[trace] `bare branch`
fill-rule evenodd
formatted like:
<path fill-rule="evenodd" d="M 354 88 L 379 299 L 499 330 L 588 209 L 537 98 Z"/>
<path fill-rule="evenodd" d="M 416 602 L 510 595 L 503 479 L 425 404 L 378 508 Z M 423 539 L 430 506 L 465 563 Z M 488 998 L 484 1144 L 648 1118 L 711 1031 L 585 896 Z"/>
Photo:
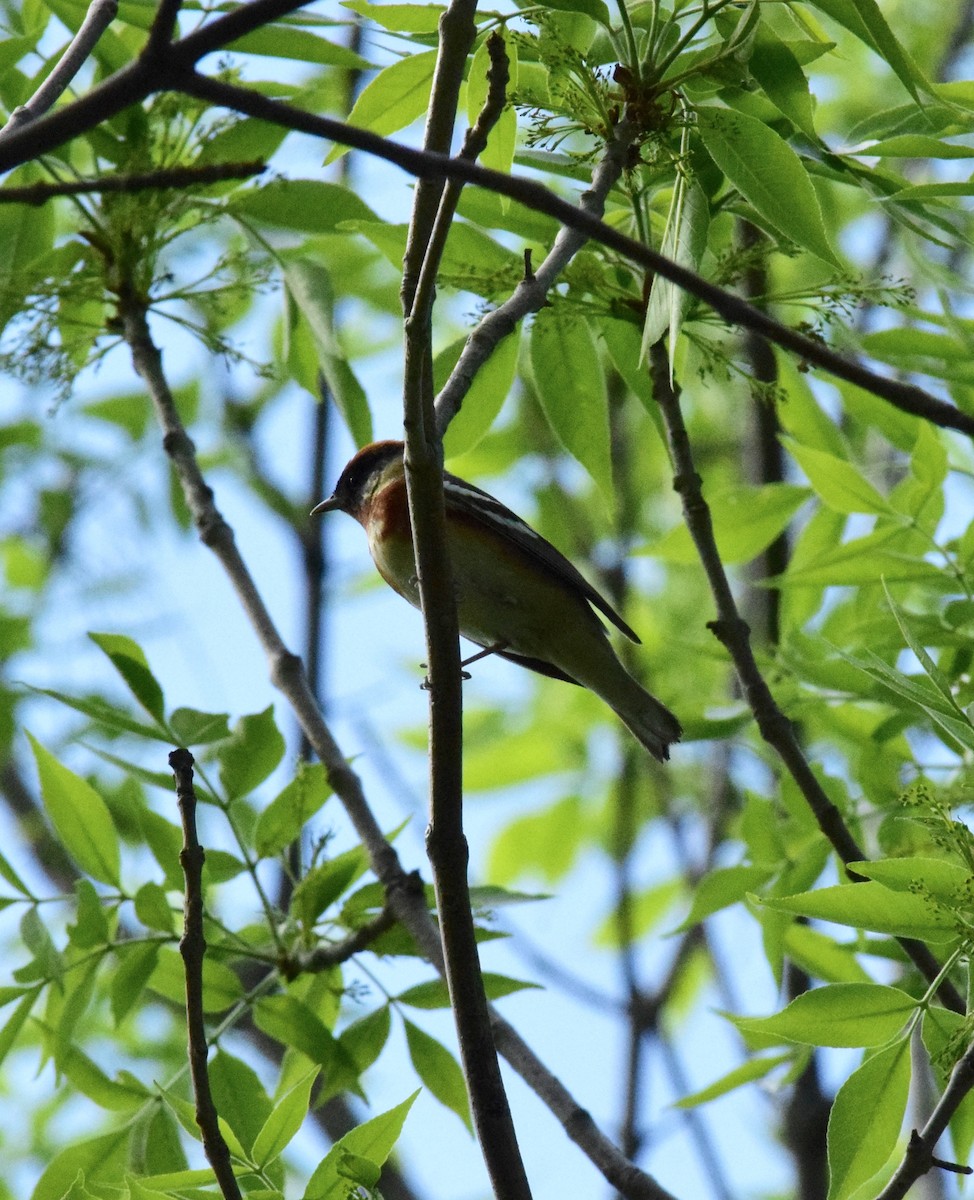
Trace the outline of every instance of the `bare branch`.
<path fill-rule="evenodd" d="M 819 826 L 844 864 L 865 860 L 866 855 L 853 838 L 840 813 L 823 788 L 803 752 L 792 725 L 775 700 L 752 652 L 749 628 L 740 615 L 716 543 L 710 509 L 703 496 L 677 392 L 670 381 L 667 354 L 659 342 L 651 350 L 651 371 L 655 396 L 665 421 L 674 470 L 674 488 L 681 497 L 685 520 L 713 594 L 718 616 L 707 625 L 728 651 L 738 675 L 743 694 L 752 711 L 763 739 L 774 749 L 799 788 Z M 932 982 L 940 976 L 941 966 L 925 944 L 908 938 L 897 939 L 923 976 Z M 943 979 L 937 991 L 945 1006 L 960 1014 L 966 1012 L 963 1000 L 949 980 Z M 850 879 L 860 879 L 849 871 Z"/>
<path fill-rule="evenodd" d="M 4 142 L 12 133 L 39 118 L 52 107 L 70 84 L 93 51 L 102 34 L 116 17 L 118 10 L 118 0 L 92 0 L 81 25 L 59 62 L 31 98 L 14 110 L 5 126 L 0 131 L 0 143 Z"/>
<path fill-rule="evenodd" d="M 183 829 L 183 847 L 179 856 L 185 879 L 184 932 L 179 945 L 185 968 L 187 1025 L 190 1069 L 196 1105 L 196 1120 L 201 1132 L 204 1149 L 225 1200 L 241 1200 L 241 1194 L 233 1169 L 229 1148 L 220 1130 L 217 1110 L 210 1090 L 208 1070 L 208 1048 L 204 1016 L 202 971 L 206 947 L 203 922 L 202 870 L 205 856 L 197 836 L 196 819 L 196 797 L 193 782 L 193 755 L 183 748 L 172 751 L 168 760 L 175 776 L 177 798 Z"/>
<path fill-rule="evenodd" d="M 263 173 L 267 168 L 263 162 L 255 160 L 248 162 L 228 163 L 166 168 L 149 172 L 106 176 L 98 179 L 54 182 L 39 182 L 32 185 L 0 189 L 0 204 L 20 203 L 38 206 L 55 197 L 88 194 L 131 193 L 148 190 L 174 189 L 207 185 L 228 180 L 249 178 Z"/>

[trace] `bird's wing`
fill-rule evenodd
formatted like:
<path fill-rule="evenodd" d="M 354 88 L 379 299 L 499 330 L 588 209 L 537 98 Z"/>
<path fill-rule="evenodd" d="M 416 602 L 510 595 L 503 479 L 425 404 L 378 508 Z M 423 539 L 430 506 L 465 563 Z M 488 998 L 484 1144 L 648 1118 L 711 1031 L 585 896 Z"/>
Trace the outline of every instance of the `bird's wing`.
<path fill-rule="evenodd" d="M 445 503 L 467 518 L 486 526 L 500 534 L 525 553 L 541 561 L 546 568 L 568 585 L 581 592 L 585 598 L 631 640 L 637 643 L 641 640 L 604 597 L 588 582 L 565 556 L 512 511 L 490 494 L 449 473 L 444 473 Z"/>

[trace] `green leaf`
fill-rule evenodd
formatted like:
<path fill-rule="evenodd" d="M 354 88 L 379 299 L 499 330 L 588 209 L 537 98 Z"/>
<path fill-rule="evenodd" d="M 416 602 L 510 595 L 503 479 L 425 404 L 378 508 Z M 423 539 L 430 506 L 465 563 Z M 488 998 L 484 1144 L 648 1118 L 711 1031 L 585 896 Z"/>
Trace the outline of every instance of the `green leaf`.
<path fill-rule="evenodd" d="M 860 1047 L 881 1045 L 898 1035 L 917 1008 L 916 999 L 900 989 L 868 983 L 841 983 L 821 986 L 800 994 L 779 1013 L 763 1018 L 732 1018 L 735 1025 L 744 1032 L 770 1036 L 804 1044 L 834 1047 Z"/>
<path fill-rule="evenodd" d="M 853 863 L 848 864 L 850 869 L 896 891 L 919 892 L 927 893 L 949 908 L 959 909 L 969 901 L 971 877 L 968 870 L 960 864 L 943 859 L 920 857 L 901 858 Z"/>
<path fill-rule="evenodd" d="M 808 488 L 782 483 L 756 487 L 744 484 L 729 484 L 713 490 L 705 486 L 705 497 L 710 508 L 716 540 L 722 559 L 729 564 L 748 562 L 764 551 L 788 526 L 797 511 L 812 493 Z M 656 543 L 639 551 L 671 563 L 690 564 L 697 562 L 697 552 L 687 527 L 681 523 Z"/>
<path fill-rule="evenodd" d="M 901 47 L 892 32 L 875 0 L 811 0 L 815 7 L 826 13 L 872 48 L 888 63 L 909 93 L 918 101 L 918 89 L 930 91 L 930 85 L 917 66 Z"/>
<path fill-rule="evenodd" d="M 101 899 L 90 881 L 84 878 L 78 880 L 75 885 L 75 892 L 77 897 L 76 922 L 68 925 L 68 933 L 71 943 L 76 946 L 88 949 L 99 946 L 105 946 L 110 938 L 109 924 Z"/>
<path fill-rule="evenodd" d="M 308 820 L 318 812 L 331 795 L 324 767 L 320 764 L 310 764 L 301 762 L 295 777 L 260 814 L 254 836 L 254 843 L 258 856 L 264 858 L 278 854 L 299 837 Z"/>
<path fill-rule="evenodd" d="M 844 1083 L 837 1094 L 830 1113 L 828 1125 L 828 1155 L 830 1174 L 828 1200 L 845 1200 L 881 1169 L 895 1149 L 902 1125 L 910 1083 L 910 1040 L 907 1036 L 868 1058 Z"/>
<path fill-rule="evenodd" d="M 153 675 L 142 650 L 134 640 L 124 635 L 89 633 L 89 638 L 106 654 L 137 700 L 160 725 L 165 724 L 165 705 L 162 689 Z"/>
<path fill-rule="evenodd" d="M 321 1020 L 309 1006 L 295 996 L 284 994 L 260 998 L 254 1008 L 254 1021 L 261 1030 L 284 1045 L 300 1051 L 314 1062 L 327 1068 L 333 1056 L 336 1040 Z"/>
<path fill-rule="evenodd" d="M 392 3 L 372 3 L 367 0 L 342 0 L 342 6 L 387 30 L 394 32 L 428 34 L 437 33 L 440 15 L 445 11 L 445 6 L 431 3 L 406 4 Z"/>
<path fill-rule="evenodd" d="M 134 900 L 135 913 L 140 922 L 148 928 L 171 934 L 175 934 L 175 923 L 172 909 L 164 888 L 155 881 L 147 881 L 137 891 Z"/>
<path fill-rule="evenodd" d="M 861 513 L 887 515 L 893 511 L 883 496 L 850 463 L 827 452 L 801 445 L 790 438 L 784 438 L 783 443 L 806 475 L 816 493 L 829 508 L 844 514 Z"/>
<path fill-rule="evenodd" d="M 344 1200 L 347 1195 L 349 1174 L 346 1167 L 347 1157 L 362 1158 L 381 1167 L 390 1155 L 400 1135 L 406 1117 L 419 1092 L 418 1090 L 394 1108 L 367 1121 L 346 1133 L 334 1145 L 312 1174 L 304 1195 L 306 1200 Z"/>
<path fill-rule="evenodd" d="M 344 1050 L 355 1064 L 360 1075 L 377 1060 L 388 1039 L 391 1029 L 390 1006 L 384 1003 L 381 1007 L 347 1026 L 340 1035 L 339 1041 Z"/>
<path fill-rule="evenodd" d="M 504 885 L 523 876 L 525 872 L 538 872 L 544 881 L 551 884 L 564 877 L 574 864 L 585 841 L 585 829 L 582 819 L 585 808 L 579 797 L 570 795 L 539 811 L 528 813 L 509 822 L 496 837 L 490 852 L 487 876 Z"/>
<path fill-rule="evenodd" d="M 682 1098 L 673 1107 L 684 1109 L 693 1108 L 718 1098 L 742 1086 L 764 1078 L 779 1066 L 792 1061 L 793 1056 L 789 1053 L 771 1056 L 754 1057 L 706 1087 Z"/>
<path fill-rule="evenodd" d="M 227 204 L 227 211 L 232 215 L 261 223 L 308 233 L 332 232 L 340 222 L 353 219 L 375 221 L 378 215 L 352 190 L 339 184 L 307 179 L 272 180 L 235 193 Z"/>
<path fill-rule="evenodd" d="M 676 933 L 692 928 L 712 914 L 741 901 L 756 888 L 768 881 L 774 874 L 772 869 L 760 866 L 739 865 L 727 868 L 719 868 L 707 873 L 694 890 L 691 909 L 686 918 L 671 932 Z"/>
<path fill-rule="evenodd" d="M 306 927 L 311 927 L 322 913 L 344 893 L 361 873 L 361 851 L 353 851 L 312 868 L 297 885 L 292 896 L 291 910 Z"/>
<path fill-rule="evenodd" d="M 791 896 L 758 898 L 760 903 L 772 909 L 886 934 L 909 937 L 936 942 L 950 941 L 956 934 L 955 921 L 928 901 L 917 895 L 892 891 L 873 881 L 824 888 Z"/>
<path fill-rule="evenodd" d="M 38 208 L 19 204 L 1 204 L 0 209 L 0 243 L 4 248 L 3 258 L 0 264 L 0 332 L 23 307 L 23 289 L 30 276 L 29 265 L 51 248 L 55 231 L 55 218 L 53 205 L 43 205 Z"/>
<path fill-rule="evenodd" d="M 169 719 L 169 726 L 181 746 L 186 747 L 207 744 L 230 737 L 228 714 L 223 713 L 216 714 L 200 711 L 192 708 L 180 707 L 172 712 Z"/>
<path fill-rule="evenodd" d="M 462 1073 L 455 1059 L 443 1045 L 410 1021 L 403 1019 L 411 1061 L 424 1085 L 436 1099 L 458 1116 L 472 1133 L 473 1131 L 466 1089 Z"/>
<path fill-rule="evenodd" d="M 544 0 L 543 8 L 586 15 L 607 29 L 611 29 L 611 19 L 607 5 L 601 0 Z"/>
<path fill-rule="evenodd" d="M 679 174 L 675 185 L 666 226 L 660 246 L 660 253 L 682 266 L 697 272 L 707 246 L 710 216 L 706 194 L 697 183 L 687 184 L 684 175 Z M 666 335 L 671 369 L 676 353 L 678 336 L 686 313 L 692 302 L 691 295 L 657 273 L 653 278 L 643 331 L 641 358 L 647 360 L 650 348 Z"/>
<path fill-rule="evenodd" d="M 57 700 L 61 703 L 88 716 L 111 731 L 132 733 L 150 740 L 168 743 L 172 740 L 168 732 L 164 729 L 135 720 L 127 712 L 96 696 L 86 697 L 76 697 L 52 689 L 42 688 L 31 688 L 30 690 Z"/>
<path fill-rule="evenodd" d="M 697 125 L 708 153 L 730 182 L 753 207 L 756 213 L 787 238 L 837 268 L 841 266 L 829 242 L 815 189 L 799 157 L 775 131 L 761 121 L 736 111 L 709 106 L 696 109 Z"/>
<path fill-rule="evenodd" d="M 234 727 L 230 740 L 220 746 L 218 752 L 221 782 L 228 798 L 232 800 L 250 793 L 272 773 L 280 763 L 286 748 L 285 742 L 275 723 L 273 705 L 261 712 L 242 717 Z"/>
<path fill-rule="evenodd" d="M 272 1104 L 258 1075 L 250 1065 L 220 1047 L 209 1062 L 209 1080 L 217 1110 L 233 1130 L 245 1149 L 249 1151 L 271 1112 Z"/>
<path fill-rule="evenodd" d="M 84 872 L 100 882 L 116 887 L 120 885 L 120 852 L 117 834 L 106 804 L 99 794 L 84 780 L 64 766 L 28 733 L 40 776 L 41 790 L 46 811 L 65 849 Z"/>
<path fill-rule="evenodd" d="M 616 504 L 613 489 L 606 384 L 596 345 L 587 321 L 567 305 L 556 304 L 538 312 L 531 334 L 530 353 L 534 381 L 543 408 L 553 431 L 566 450 L 589 472 L 608 506 Z"/>
<path fill-rule="evenodd" d="M 214 1015 L 224 1012 L 243 998 L 243 987 L 237 975 L 225 964 L 208 955 L 203 962 L 203 1008 L 205 1013 Z M 165 998 L 180 1006 L 185 1005 L 185 970 L 183 961 L 179 953 L 167 946 L 161 946 L 156 965 L 147 985 Z"/>
<path fill-rule="evenodd" d="M 254 1162 L 263 1169 L 277 1159 L 298 1132 L 308 1112 L 312 1088 L 318 1076 L 320 1068 L 316 1066 L 299 1080 L 274 1106 L 254 1142 L 252 1154 Z"/>
<path fill-rule="evenodd" d="M 21 1031 L 29 1018 L 34 1005 L 40 995 L 40 991 L 36 989 L 31 989 L 24 994 L 20 1002 L 13 1011 L 0 1031 L 0 1065 L 2 1065 L 10 1051 L 14 1046 Z"/>
<path fill-rule="evenodd" d="M 330 273 L 318 263 L 306 257 L 283 259 L 285 285 L 294 311 L 301 314 L 311 335 L 319 370 L 357 445 L 361 446 L 372 440 L 372 422 L 367 397 L 350 364 L 340 342 L 334 319 L 334 296 Z M 316 381 L 304 380 L 304 386 L 316 399 L 320 399 L 320 388 Z"/>
<path fill-rule="evenodd" d="M 513 385 L 520 346 L 520 326 L 500 341 L 489 358 L 477 371 L 460 409 L 449 425 L 444 436 L 444 454 L 447 459 L 458 457 L 473 449 L 490 428 L 501 409 Z"/>
<path fill-rule="evenodd" d="M 122 1123 L 110 1133 L 71 1145 L 55 1154 L 46 1167 L 34 1189 L 31 1200 L 62 1200 L 81 1171 L 88 1185 L 106 1184 L 115 1187 L 125 1168 L 129 1141 L 131 1131 L 126 1123 Z"/>
<path fill-rule="evenodd" d="M 95 1062 L 76 1045 L 72 1044 L 64 1048 L 58 1059 L 58 1067 L 76 1091 L 110 1112 L 124 1112 L 141 1107 L 153 1094 L 128 1072 L 120 1072 L 114 1079 L 109 1077 Z"/>
<path fill-rule="evenodd" d="M 113 1020 L 117 1026 L 144 995 L 145 989 L 156 968 L 160 947 L 158 943 L 148 942 L 122 943 L 115 946 L 116 966 L 110 977 L 110 997 Z"/>
<path fill-rule="evenodd" d="M 763 91 L 784 116 L 816 143 L 818 138 L 814 122 L 814 104 L 805 73 L 791 47 L 778 36 L 767 22 L 762 22 L 756 30 L 751 54 L 748 60 L 748 69 Z"/>
<path fill-rule="evenodd" d="M 291 59 L 303 64 L 312 63 L 355 71 L 369 70 L 373 65 L 344 45 L 327 41 L 316 34 L 279 23 L 265 25 L 227 45 L 228 50 L 278 58 Z"/>
<path fill-rule="evenodd" d="M 430 1010 L 450 1007 L 450 1000 L 446 982 L 439 978 L 409 987 L 394 998 L 399 1002 L 416 1008 Z M 485 971 L 481 977 L 488 999 L 495 1000 L 522 990 L 538 988 L 538 984 L 527 982 Z"/>
<path fill-rule="evenodd" d="M 420 117 L 428 108 L 437 51 L 429 51 L 407 56 L 382 69 L 360 93 L 347 119 L 349 124 L 385 136 L 404 128 Z M 347 147 L 335 145 L 326 158 L 324 164 L 329 165 L 347 152 Z"/>
<path fill-rule="evenodd" d="M 904 134 L 883 139 L 866 145 L 843 151 L 845 155 L 869 157 L 898 157 L 924 159 L 965 159 L 974 157 L 974 148 L 960 144 L 945 142 L 933 137 L 917 134 Z"/>

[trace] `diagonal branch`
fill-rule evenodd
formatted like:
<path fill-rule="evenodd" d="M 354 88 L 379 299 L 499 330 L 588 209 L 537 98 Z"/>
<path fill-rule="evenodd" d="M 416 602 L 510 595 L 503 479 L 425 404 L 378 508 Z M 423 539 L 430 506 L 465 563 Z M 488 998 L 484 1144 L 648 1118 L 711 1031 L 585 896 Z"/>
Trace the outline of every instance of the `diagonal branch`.
<path fill-rule="evenodd" d="M 667 354 L 659 342 L 651 349 L 651 372 L 655 397 L 660 407 L 666 428 L 674 469 L 674 488 L 682 499 L 684 517 L 715 600 L 718 618 L 708 626 L 729 653 L 736 669 L 744 697 L 751 708 L 763 739 L 774 749 L 799 788 L 819 826 L 844 865 L 867 858 L 854 839 L 839 811 L 822 787 L 800 745 L 791 722 L 777 704 L 752 652 L 749 627 L 740 614 L 716 544 L 710 508 L 703 497 L 678 393 L 670 381 Z M 908 938 L 897 939 L 923 976 L 932 982 L 941 974 L 941 966 L 925 944 Z M 965 1011 L 964 1001 L 946 978 L 939 983 L 938 993 L 945 1006 L 962 1015 Z"/>
<path fill-rule="evenodd" d="M 31 123 L 52 108 L 88 59 L 101 36 L 118 14 L 118 0 L 93 0 L 80 27 L 55 67 L 31 98 L 14 110 L 0 133 L 0 144 L 8 140 L 15 131 Z"/>

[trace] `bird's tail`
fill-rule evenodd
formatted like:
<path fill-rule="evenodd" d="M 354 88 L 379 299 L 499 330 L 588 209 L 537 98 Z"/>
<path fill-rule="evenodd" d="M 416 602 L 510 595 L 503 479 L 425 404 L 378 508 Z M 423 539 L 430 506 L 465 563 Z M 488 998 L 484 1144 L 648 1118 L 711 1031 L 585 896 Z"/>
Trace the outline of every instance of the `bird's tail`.
<path fill-rule="evenodd" d="M 659 761 L 666 761 L 669 756 L 669 746 L 680 740 L 682 733 L 680 722 L 670 710 L 632 679 L 632 686 L 624 704 L 612 704 L 614 711 L 642 745 Z"/>

